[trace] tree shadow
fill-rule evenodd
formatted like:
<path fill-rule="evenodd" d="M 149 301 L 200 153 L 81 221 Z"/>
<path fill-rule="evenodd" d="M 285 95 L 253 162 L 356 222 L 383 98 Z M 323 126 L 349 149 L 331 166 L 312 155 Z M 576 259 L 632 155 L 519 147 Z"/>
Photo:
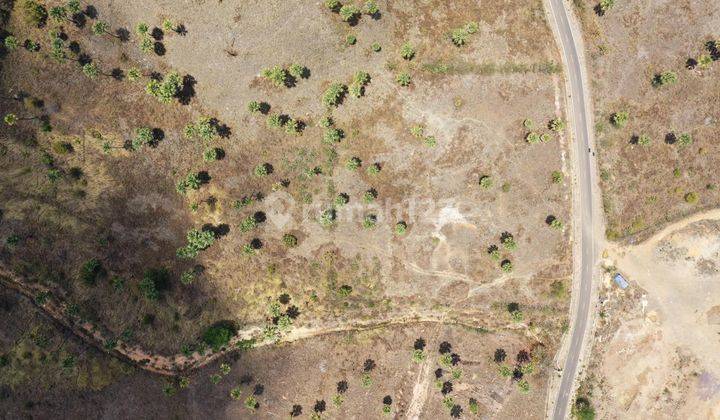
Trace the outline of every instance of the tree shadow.
<path fill-rule="evenodd" d="M 194 87 L 195 84 L 197 83 L 195 79 L 192 75 L 187 74 L 183 77 L 182 86 L 180 91 L 177 96 L 179 98 L 179 102 L 184 105 L 188 105 L 196 93 Z"/>
<path fill-rule="evenodd" d="M 257 250 L 262 249 L 263 245 L 264 245 L 262 241 L 258 238 L 255 238 L 251 240 L 250 245 L 253 249 Z"/>
<path fill-rule="evenodd" d="M 187 30 L 184 24 L 178 24 L 176 27 L 175 32 L 182 36 L 188 35 L 187 34 Z"/>
<path fill-rule="evenodd" d="M 124 79 L 125 77 L 124 71 L 120 68 L 118 68 L 116 67 L 111 70 L 110 76 L 119 81 Z"/>
<path fill-rule="evenodd" d="M 88 5 L 85 9 L 84 14 L 91 19 L 96 19 L 98 15 L 98 13 L 96 7 L 92 5 Z"/>
<path fill-rule="evenodd" d="M 70 18 L 77 28 L 82 29 L 86 26 L 87 20 L 86 16 L 84 13 L 80 12 L 71 16 Z"/>
<path fill-rule="evenodd" d="M 130 32 L 125 28 L 120 28 L 116 29 L 115 33 L 120 41 L 122 42 L 126 42 L 130 40 Z"/>
<path fill-rule="evenodd" d="M 266 221 L 266 215 L 265 213 L 261 211 L 258 211 L 253 214 L 253 219 L 254 219 L 256 223 L 262 223 Z"/>
<path fill-rule="evenodd" d="M 165 136 L 164 130 L 160 128 L 153 128 L 152 131 L 152 139 L 150 145 L 152 147 L 157 147 L 162 140 L 164 140 Z"/>
<path fill-rule="evenodd" d="M 212 179 L 212 178 L 207 171 L 199 171 L 197 175 L 201 183 L 201 184 L 205 184 L 209 183 Z"/>
<path fill-rule="evenodd" d="M 666 144 L 671 145 L 675 144 L 677 141 L 677 137 L 675 133 L 674 133 L 671 132 L 666 134 L 664 139 Z"/>
<path fill-rule="evenodd" d="M 158 41 L 154 43 L 153 48 L 155 54 L 159 56 L 164 56 L 166 52 L 166 48 L 162 42 Z"/>
<path fill-rule="evenodd" d="M 547 225 L 551 225 L 557 218 L 553 215 L 548 215 L 545 220 L 545 222 Z"/>
<path fill-rule="evenodd" d="M 711 57 L 713 61 L 717 61 L 720 60 L 720 41 L 713 40 L 709 40 L 705 45 L 710 54 Z"/>
<path fill-rule="evenodd" d="M 164 33 L 160 28 L 156 27 L 154 27 L 151 32 L 150 36 L 157 41 L 162 41 L 164 38 Z"/>
<path fill-rule="evenodd" d="M 220 161 L 223 160 L 226 156 L 224 149 L 220 148 L 214 148 L 216 156 L 216 160 Z"/>
<path fill-rule="evenodd" d="M 68 50 L 74 54 L 78 55 L 81 53 L 81 49 L 80 44 L 76 41 L 72 41 L 68 43 Z"/>
<path fill-rule="evenodd" d="M 688 58 L 685 65 L 688 70 L 692 70 L 696 68 L 698 64 L 698 62 L 696 59 L 692 58 Z"/>
<path fill-rule="evenodd" d="M 632 135 L 629 141 L 629 144 L 634 145 L 638 145 L 639 143 L 639 136 L 635 134 L 636 135 Z"/>
<path fill-rule="evenodd" d="M 224 224 L 212 225 L 214 224 L 206 224 L 202 226 L 202 231 L 208 231 L 213 232 L 216 238 L 221 238 L 227 235 L 230 231 L 230 225 L 222 223 Z"/>

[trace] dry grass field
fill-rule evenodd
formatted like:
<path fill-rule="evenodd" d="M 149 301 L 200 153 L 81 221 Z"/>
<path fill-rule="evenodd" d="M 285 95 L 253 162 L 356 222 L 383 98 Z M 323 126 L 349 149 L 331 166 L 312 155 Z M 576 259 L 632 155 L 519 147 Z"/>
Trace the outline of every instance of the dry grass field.
<path fill-rule="evenodd" d="M 646 234 L 659 226 L 702 209 L 717 206 L 720 200 L 717 171 L 719 151 L 716 139 L 720 109 L 717 92 L 720 87 L 720 71 L 718 47 L 720 17 L 715 2 L 686 0 L 675 2 L 656 1 L 640 2 L 619 1 L 601 17 L 594 9 L 598 2 L 583 0 L 575 0 L 576 10 L 582 18 L 588 54 L 595 110 L 597 140 L 605 210 L 608 220 L 608 238 L 615 239 L 640 233 Z M 661 86 L 654 82 L 656 76 L 671 71 L 677 80 Z M 618 127 L 612 123 L 613 114 L 627 112 L 628 118 L 624 126 Z"/>
<path fill-rule="evenodd" d="M 66 302 L 68 315 L 94 323 L 111 343 L 136 343 L 158 354 L 210 352 L 206 330 L 217 322 L 264 331 L 261 339 L 277 338 L 289 329 L 406 317 L 429 318 L 474 324 L 499 346 L 541 347 L 551 356 L 564 329 L 570 267 L 570 178 L 565 130 L 550 130 L 550 120 L 563 118 L 564 98 L 558 55 L 540 1 L 505 0 L 486 5 L 470 1 L 379 1 L 380 13 L 356 15 L 349 23 L 322 2 L 278 1 L 82 2 L 82 12 L 29 25 L 26 0 L 3 1 L 1 111 L 19 117 L 0 132 L 3 170 L 0 180 L 2 263 L 28 281 L 48 288 L 52 298 Z M 284 417 L 295 386 L 307 411 L 312 398 L 331 400 L 331 380 L 317 372 L 312 379 L 299 366 L 323 366 L 319 361 L 288 362 L 328 352 L 343 338 L 333 335 L 250 355 L 277 373 L 265 379 L 270 417 Z M 510 393 L 511 386 L 482 355 L 463 390 L 482 389 L 482 411 L 503 417 L 540 415 L 546 364 L 540 364 L 529 394 Z M 389 382 L 382 386 L 404 390 L 395 397 L 392 410 L 409 410 L 417 366 L 409 364 L 413 338 L 399 328 L 381 340 L 388 353 L 377 358 Z M 347 358 L 326 361 L 335 372 L 356 372 L 363 348 L 348 342 Z M 175 71 L 180 83 L 163 103 L 147 93 L 146 85 L 171 80 Z M 461 330 L 427 326 L 451 334 L 473 360 L 473 332 L 466 339 Z M 211 241 L 187 251 L 187 234 L 194 228 Z M 353 396 L 347 413 L 362 413 L 370 391 Z M 203 378 L 203 386 L 182 397 L 188 403 L 215 388 Z M 433 413 L 453 407 L 429 397 L 422 412 Z M 227 405 L 227 416 L 237 416 L 224 388 L 212 395 Z M 276 65 L 286 70 L 278 84 L 262 74 Z M 282 383 L 282 363 L 301 373 Z M 465 45 L 455 46 L 449 35 L 459 29 Z M 338 101 L 322 100 L 339 83 Z M 298 388 L 312 382 L 317 398 Z M 544 135 L 537 145 L 526 141 L 528 134 Z M 23 46 L 8 47 L 7 37 L 15 37 Z M 65 3 L 47 0 L 46 11 Z M 371 394 L 382 409 L 380 390 Z M 411 335 L 420 335 L 426 328 L 417 325 Z M 355 80 L 366 71 L 364 86 Z M 491 354 L 496 344 L 482 345 Z"/>

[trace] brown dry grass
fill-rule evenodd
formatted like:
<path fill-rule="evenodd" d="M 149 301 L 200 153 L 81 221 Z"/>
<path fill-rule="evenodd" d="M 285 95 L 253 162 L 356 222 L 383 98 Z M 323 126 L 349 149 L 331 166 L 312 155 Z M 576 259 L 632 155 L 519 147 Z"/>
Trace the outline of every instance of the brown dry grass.
<path fill-rule="evenodd" d="M 660 225 L 702 209 L 717 206 L 720 198 L 717 188 L 717 164 L 718 148 L 716 138 L 719 105 L 717 91 L 720 86 L 720 67 L 716 61 L 709 69 L 685 69 L 686 61 L 709 53 L 705 42 L 718 39 L 718 17 L 711 12 L 714 6 L 711 1 L 649 2 L 642 5 L 620 2 L 602 18 L 592 12 L 593 2 L 578 1 L 586 35 L 596 113 L 596 128 L 603 183 L 605 208 L 608 219 L 608 237 L 613 238 L 649 231 Z M 655 74 L 669 70 L 677 72 L 679 80 L 675 85 L 657 88 L 650 84 Z M 668 143 L 665 137 L 670 133 L 690 133 L 694 140 L 692 145 L 684 148 Z M 630 113 L 630 121 L 624 129 L 614 129 L 609 122 L 610 114 L 624 109 Z M 642 134 L 649 135 L 653 143 L 647 147 L 631 144 L 631 139 Z M 700 194 L 698 204 L 687 204 L 683 198 L 690 192 Z"/>
<path fill-rule="evenodd" d="M 160 105 L 143 93 L 141 84 L 105 79 L 88 83 L 74 63 L 58 65 L 22 50 L 7 56 L 2 84 L 43 99 L 55 127 L 51 134 L 37 134 L 37 147 L 20 142 L 30 132 L 24 124 L 10 132 L 5 160 L 13 170 L 5 172 L 3 238 L 15 232 L 22 237 L 21 245 L 3 253 L 4 260 L 39 281 L 58 282 L 87 314 L 119 335 L 129 327 L 139 342 L 164 353 L 174 353 L 217 319 L 231 319 L 243 324 L 266 322 L 268 301 L 287 291 L 302 311 L 301 323 L 332 319 L 372 318 L 388 312 L 419 312 L 428 308 L 446 308 L 447 312 L 490 316 L 505 322 L 503 304 L 514 299 L 526 307 L 525 318 L 543 326 L 537 333 L 548 341 L 560 332 L 566 302 L 547 299 L 550 282 L 569 278 L 567 233 L 548 229 L 544 220 L 550 213 L 569 224 L 568 184 L 551 185 L 550 172 L 564 169 L 562 140 L 531 146 L 524 143 L 523 119 L 532 118 L 540 127 L 557 114 L 556 100 L 563 97 L 558 77 L 548 64 L 558 58 L 538 3 L 511 1 L 485 8 L 468 1 L 445 8 L 426 2 L 413 11 L 409 2 L 385 7 L 381 20 L 363 19 L 352 28 L 318 5 L 300 7 L 293 2 L 196 4 L 172 11 L 173 18 L 187 26 L 188 35 L 165 34 L 166 56 L 142 56 L 134 43 L 89 35 L 88 29 L 66 28 L 69 37 L 106 68 L 138 66 L 146 72 L 175 70 L 196 78 L 195 95 L 188 106 Z M 363 99 L 348 98 L 332 115 L 347 137 L 335 147 L 338 159 L 328 162 L 317 122 L 325 112 L 319 98 L 331 81 L 347 81 L 359 69 L 368 70 L 373 78 Z M 175 281 L 194 262 L 179 261 L 173 256 L 188 228 L 227 223 L 231 231 L 197 259 L 207 270 L 191 287 Z M 182 138 L 182 126 L 203 114 L 215 116 L 231 127 L 231 135 L 216 144 L 227 152 L 224 160 L 210 164 L 201 161 L 202 146 Z M 133 1 L 121 4 L 100 1 L 94 5 L 113 27 L 133 28 L 140 19 L 157 24 L 170 10 L 148 10 L 146 2 Z M 313 220 L 338 192 L 346 192 L 355 206 L 369 187 L 378 190 L 378 202 L 391 208 L 386 217 L 379 206 L 360 206 L 354 214 L 342 213 L 335 229 L 323 229 Z M 268 101 L 273 111 L 286 113 L 308 123 L 301 136 L 292 136 L 267 128 L 264 117 L 249 116 L 245 107 L 250 98 Z M 105 138 L 120 144 L 141 124 L 164 129 L 166 139 L 141 154 L 115 150 L 108 157 L 99 150 Z M 51 186 L 38 156 L 55 141 L 72 141 L 76 152 L 55 157 L 58 168 L 81 167 L 85 175 L 79 183 L 66 178 Z M 312 76 L 290 89 L 275 89 L 256 77 L 263 67 L 296 62 L 309 67 Z M 161 266 L 170 268 L 174 284 L 159 303 L 147 303 L 136 289 L 144 269 Z M 92 288 L 77 283 L 78 266 L 91 257 L 100 257 L 110 274 L 126 278 L 126 291 L 116 292 L 107 281 Z M 514 233 L 520 249 L 504 255 L 512 259 L 516 270 L 507 276 L 485 253 L 505 230 Z M 212 182 L 184 198 L 174 192 L 174 183 L 189 171 L 208 170 Z M 461 50 L 451 45 L 443 34 L 469 20 L 479 21 L 481 28 Z M 344 161 L 353 155 L 384 166 L 378 177 L 346 171 Z M 426 148 L 408 133 L 413 124 L 421 124 L 439 140 L 436 148 Z M 239 232 L 239 221 L 258 210 L 267 213 L 268 220 L 250 233 Z M 266 199 L 240 211 L 232 209 L 233 200 L 261 191 Z M 256 236 L 265 244 L 257 257 L 243 258 L 240 248 Z M 23 28 L 14 15 L 8 30 L 45 40 L 44 31 Z M 417 46 L 417 58 L 407 63 L 396 52 L 405 40 Z M 413 85 L 403 90 L 393 82 L 399 68 L 413 73 Z M 382 215 L 375 230 L 362 230 L 360 218 L 371 211 Z M 253 168 L 264 161 L 274 165 L 272 176 L 260 179 L 252 175 Z M 286 251 L 279 238 L 290 231 L 300 238 L 300 247 Z M 456 67 L 445 74 L 430 74 L 422 65 L 443 62 Z M 405 238 L 394 237 L 391 227 L 402 218 L 411 225 Z M 478 177 L 491 173 L 496 185 L 488 191 L 479 188 Z M 287 224 L 275 223 L 276 208 L 291 207 Z M 358 35 L 357 46 L 341 45 L 349 32 Z M 342 284 L 354 287 L 347 299 L 336 292 Z M 384 45 L 380 54 L 369 51 L 372 41 Z M 150 326 L 139 322 L 146 313 L 156 318 Z M 290 185 L 275 192 L 273 184 L 286 179 Z M 314 166 L 323 167 L 321 176 L 307 176 Z M 415 23 L 434 30 L 414 32 Z"/>

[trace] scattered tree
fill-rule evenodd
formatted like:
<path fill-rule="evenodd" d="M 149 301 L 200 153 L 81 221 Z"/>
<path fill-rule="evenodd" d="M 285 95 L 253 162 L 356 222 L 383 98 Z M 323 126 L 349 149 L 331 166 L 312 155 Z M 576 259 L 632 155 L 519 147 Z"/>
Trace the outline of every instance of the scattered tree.
<path fill-rule="evenodd" d="M 193 258 L 197 256 L 199 252 L 208 248 L 215 242 L 215 235 L 213 231 L 209 230 L 202 230 L 192 229 L 186 234 L 187 245 L 178 249 L 176 253 L 179 258 Z"/>
<path fill-rule="evenodd" d="M 218 132 L 217 123 L 213 118 L 206 116 L 201 116 L 195 123 L 191 123 L 185 126 L 183 133 L 186 138 L 191 139 L 199 139 L 208 142 L 217 138 L 219 134 Z"/>
<path fill-rule="evenodd" d="M 344 5 L 340 7 L 339 13 L 344 22 L 352 22 L 356 20 L 361 13 L 360 9 L 354 5 Z"/>
<path fill-rule="evenodd" d="M 179 93 L 182 86 L 182 79 L 177 72 L 169 72 L 162 81 L 154 79 L 151 79 L 146 86 L 146 92 L 157 99 L 162 103 L 170 103 L 175 96 Z"/>
<path fill-rule="evenodd" d="M 140 150 L 144 145 L 150 145 L 154 142 L 154 137 L 152 131 L 149 127 L 141 127 L 136 129 L 135 136 L 131 142 L 131 146 L 134 151 Z"/>
<path fill-rule="evenodd" d="M 341 101 L 346 92 L 347 88 L 343 83 L 335 82 L 330 85 L 323 95 L 322 101 L 324 105 L 328 107 L 337 106 Z"/>

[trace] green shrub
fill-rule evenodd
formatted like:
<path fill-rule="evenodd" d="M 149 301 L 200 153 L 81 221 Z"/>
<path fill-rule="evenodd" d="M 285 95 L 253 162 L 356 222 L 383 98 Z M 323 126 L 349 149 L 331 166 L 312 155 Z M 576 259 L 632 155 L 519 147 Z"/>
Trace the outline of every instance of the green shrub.
<path fill-rule="evenodd" d="M 650 145 L 651 141 L 650 137 L 647 135 L 645 134 L 641 134 L 637 139 L 637 144 L 645 147 Z"/>
<path fill-rule="evenodd" d="M 284 234 L 282 238 L 282 241 L 285 246 L 289 248 L 293 248 L 297 246 L 298 245 L 298 241 L 297 237 L 291 234 Z"/>
<path fill-rule="evenodd" d="M 139 69 L 135 68 L 129 68 L 127 72 L 127 77 L 129 81 L 134 82 L 138 80 L 142 77 L 142 74 Z"/>
<path fill-rule="evenodd" d="M 372 214 L 365 216 L 362 223 L 362 226 L 366 229 L 374 228 L 375 227 L 377 223 L 377 219 L 376 215 Z"/>
<path fill-rule="evenodd" d="M 485 175 L 480 177 L 479 184 L 482 188 L 487 189 L 491 188 L 493 184 L 492 178 L 487 175 Z"/>
<path fill-rule="evenodd" d="M 615 3 L 615 0 L 600 0 L 599 7 L 600 14 L 603 15 L 613 7 Z"/>
<path fill-rule="evenodd" d="M 261 110 L 261 106 L 260 102 L 253 100 L 248 103 L 247 108 L 249 112 L 255 114 L 260 112 Z"/>
<path fill-rule="evenodd" d="M 416 52 L 414 48 L 410 43 L 406 42 L 401 46 L 400 53 L 401 57 L 406 60 L 411 60 L 415 57 Z"/>
<path fill-rule="evenodd" d="M 363 194 L 363 202 L 367 203 L 367 204 L 371 203 L 375 200 L 377 196 L 377 192 L 373 189 L 370 189 Z"/>
<path fill-rule="evenodd" d="M 353 157 L 347 160 L 346 165 L 345 165 L 348 170 L 352 170 L 352 171 L 356 170 L 361 167 L 362 161 L 357 157 Z"/>
<path fill-rule="evenodd" d="M 196 229 L 192 229 L 186 234 L 187 245 L 178 249 L 176 253 L 179 258 L 193 258 L 197 256 L 199 252 L 206 249 L 212 245 L 215 240 L 215 233 L 207 229 L 202 231 Z"/>
<path fill-rule="evenodd" d="M 517 249 L 517 244 L 514 239 L 513 235 L 508 232 L 504 232 L 501 236 L 501 242 L 506 249 L 511 251 Z"/>
<path fill-rule="evenodd" d="M 202 337 L 202 341 L 215 352 L 217 352 L 228 345 L 231 339 L 237 332 L 235 326 L 228 322 L 222 322 L 212 326 L 205 331 Z"/>
<path fill-rule="evenodd" d="M 142 37 L 139 43 L 139 49 L 144 53 L 150 53 L 154 51 L 154 43 L 152 39 L 148 36 L 143 36 L 145 37 Z"/>
<path fill-rule="evenodd" d="M 52 146 L 53 151 L 58 154 L 63 155 L 73 152 L 73 147 L 70 143 L 66 142 L 58 141 L 59 142 L 54 142 Z"/>
<path fill-rule="evenodd" d="M 288 76 L 288 72 L 280 66 L 276 65 L 271 68 L 264 69 L 261 73 L 262 77 L 268 80 L 277 87 L 285 87 L 287 84 Z"/>
<path fill-rule="evenodd" d="M 404 87 L 408 86 L 411 82 L 412 81 L 411 77 L 408 73 L 404 72 L 403 72 L 396 74 L 396 81 L 399 85 Z"/>
<path fill-rule="evenodd" d="M 334 200 L 334 205 L 337 207 L 341 207 L 345 205 L 349 202 L 349 197 L 347 194 L 341 193 L 336 196 Z"/>
<path fill-rule="evenodd" d="M 219 134 L 218 132 L 217 125 L 213 118 L 206 116 L 201 116 L 195 123 L 191 123 L 185 126 L 184 131 L 184 136 L 189 139 L 199 139 L 205 141 L 211 141 L 217 138 Z"/>
<path fill-rule="evenodd" d="M 219 158 L 220 154 L 220 150 L 216 148 L 207 148 L 203 153 L 203 160 L 206 162 L 213 162 L 217 160 Z"/>
<path fill-rule="evenodd" d="M 162 290 L 166 289 L 169 283 L 169 272 L 163 268 L 151 269 L 146 270 L 141 280 L 138 284 L 138 289 L 145 298 L 152 301 L 158 300 L 160 298 Z"/>
<path fill-rule="evenodd" d="M 254 172 L 255 176 L 260 177 L 264 177 L 268 175 L 269 173 L 269 165 L 266 163 L 262 163 L 264 164 L 260 164 L 255 167 Z"/>
<path fill-rule="evenodd" d="M 338 290 L 338 295 L 341 297 L 349 297 L 352 292 L 352 287 L 348 285 L 342 285 Z"/>
<path fill-rule="evenodd" d="M 131 146 L 132 150 L 137 151 L 141 149 L 145 145 L 150 145 L 154 142 L 154 137 L 152 131 L 149 127 L 141 127 L 136 129 L 135 136 L 131 142 Z"/>
<path fill-rule="evenodd" d="M 325 209 L 321 214 L 318 221 L 322 226 L 327 227 L 331 226 L 335 223 L 336 219 L 336 211 L 333 209 Z"/>
<path fill-rule="evenodd" d="M 95 285 L 98 279 L 104 275 L 105 271 L 101 263 L 98 259 L 93 258 L 89 260 L 81 267 L 80 271 L 79 278 L 84 284 L 89 285 Z"/>
<path fill-rule="evenodd" d="M 153 79 L 146 85 L 146 92 L 162 103 L 170 103 L 175 96 L 179 93 L 182 86 L 182 79 L 177 72 L 169 72 L 162 81 L 160 81 Z"/>
<path fill-rule="evenodd" d="M 559 132 L 565 129 L 566 125 L 565 121 L 559 118 L 554 118 L 556 119 L 551 120 L 548 125 L 548 128 L 556 132 Z"/>
<path fill-rule="evenodd" d="M 575 401 L 572 408 L 571 412 L 573 417 L 578 420 L 595 420 L 595 411 L 589 399 L 585 397 L 578 397 Z"/>
<path fill-rule="evenodd" d="M 196 277 L 196 273 L 194 269 L 189 269 L 187 270 L 181 274 L 180 281 L 182 284 L 187 285 L 191 284 L 195 279 Z"/>
<path fill-rule="evenodd" d="M 329 9 L 330 9 L 334 11 L 339 10 L 339 9 L 341 6 L 341 2 L 338 0 L 325 0 L 325 6 Z"/>
<path fill-rule="evenodd" d="M 293 78 L 298 79 L 304 78 L 307 72 L 307 70 L 305 66 L 299 64 L 293 63 L 295 64 L 291 64 L 288 68 L 288 72 Z"/>
<path fill-rule="evenodd" d="M 697 60 L 699 68 L 702 69 L 709 69 L 712 64 L 713 60 L 711 56 L 707 54 L 703 54 L 699 56 Z"/>
<path fill-rule="evenodd" d="M 561 171 L 553 171 L 551 175 L 552 182 L 556 184 L 559 184 L 563 182 L 564 176 Z"/>
<path fill-rule="evenodd" d="M 537 133 L 533 131 L 528 133 L 525 138 L 526 142 L 530 144 L 536 144 L 540 142 L 541 140 L 541 136 Z"/>
<path fill-rule="evenodd" d="M 283 121 L 282 117 L 278 114 L 273 114 L 268 117 L 267 122 L 268 127 L 273 128 L 277 128 L 282 127 L 283 123 Z"/>
<path fill-rule="evenodd" d="M 398 221 L 400 222 L 397 222 L 394 229 L 396 234 L 399 235 L 403 235 L 405 234 L 407 230 L 407 226 L 406 222 L 402 221 Z"/>
<path fill-rule="evenodd" d="M 678 146 L 683 147 L 689 146 L 693 143 L 693 139 L 690 133 L 684 133 L 679 136 L 678 135 L 677 142 Z"/>
<path fill-rule="evenodd" d="M 372 51 L 376 52 L 380 52 L 382 48 L 380 44 L 376 42 L 374 42 L 371 46 Z"/>
<path fill-rule="evenodd" d="M 684 200 L 689 204 L 695 204 L 699 201 L 699 197 L 698 193 L 694 192 L 689 192 L 684 196 Z"/>
<path fill-rule="evenodd" d="M 488 249 L 488 254 L 492 260 L 499 261 L 501 256 L 498 247 L 495 245 L 491 245 Z"/>
<path fill-rule="evenodd" d="M 360 9 L 354 5 L 344 5 L 340 8 L 339 13 L 343 21 L 350 22 L 358 18 L 361 13 Z"/>
<path fill-rule="evenodd" d="M 26 23 L 30 24 L 34 26 L 40 26 L 44 25 L 47 19 L 48 15 L 47 9 L 40 3 L 36 1 L 32 0 L 25 0 L 22 4 L 22 10 Z"/>
<path fill-rule="evenodd" d="M 341 141 L 344 136 L 344 134 L 342 130 L 335 128 L 327 128 L 324 133 L 323 140 L 325 144 L 331 144 L 336 143 Z"/>
<path fill-rule="evenodd" d="M 12 36 L 13 35 L 7 35 L 4 40 L 4 44 L 5 48 L 9 51 L 13 51 L 16 50 L 19 46 L 19 42 L 16 37 Z"/>
<path fill-rule="evenodd" d="M 562 222 L 558 219 L 556 218 L 552 218 L 549 224 L 550 226 L 551 227 L 555 229 L 562 230 L 564 226 Z"/>
<path fill-rule="evenodd" d="M 286 133 L 294 135 L 296 135 L 300 133 L 300 122 L 292 118 L 289 118 L 285 123 L 285 129 Z"/>
<path fill-rule="evenodd" d="M 250 410 L 252 411 L 256 410 L 259 406 L 259 404 L 257 400 L 254 396 L 251 395 L 246 398 L 244 402 L 244 406 Z"/>
<path fill-rule="evenodd" d="M 349 46 L 355 45 L 357 41 L 357 39 L 355 35 L 350 34 L 348 35 L 347 35 L 345 43 Z"/>
<path fill-rule="evenodd" d="M 379 13 L 379 8 L 376 1 L 374 0 L 367 0 L 365 3 L 364 8 L 364 12 L 369 15 L 374 15 L 378 13 Z"/>
<path fill-rule="evenodd" d="M 378 175 L 381 171 L 381 166 L 377 163 L 373 163 L 372 165 L 368 166 L 366 170 L 367 174 L 373 176 Z"/>
<path fill-rule="evenodd" d="M 343 83 L 335 82 L 330 85 L 323 95 L 322 101 L 324 105 L 329 107 L 333 106 L 337 106 L 341 101 L 347 89 L 347 88 Z"/>
<path fill-rule="evenodd" d="M 653 86 L 660 87 L 675 84 L 678 80 L 678 76 L 675 72 L 671 71 L 668 71 L 655 75 L 652 82 Z"/>
<path fill-rule="evenodd" d="M 629 120 L 629 113 L 626 111 L 621 111 L 611 114 L 610 122 L 617 128 L 621 128 L 627 125 L 627 124 Z"/>
<path fill-rule="evenodd" d="M 186 178 L 179 181 L 176 186 L 176 190 L 181 194 L 185 194 L 189 190 L 199 190 L 201 183 L 201 181 L 197 173 L 191 173 L 186 176 Z"/>
<path fill-rule="evenodd" d="M 450 36 L 451 41 L 458 47 L 464 45 L 467 41 L 469 34 L 464 28 L 456 28 L 451 31 Z"/>

